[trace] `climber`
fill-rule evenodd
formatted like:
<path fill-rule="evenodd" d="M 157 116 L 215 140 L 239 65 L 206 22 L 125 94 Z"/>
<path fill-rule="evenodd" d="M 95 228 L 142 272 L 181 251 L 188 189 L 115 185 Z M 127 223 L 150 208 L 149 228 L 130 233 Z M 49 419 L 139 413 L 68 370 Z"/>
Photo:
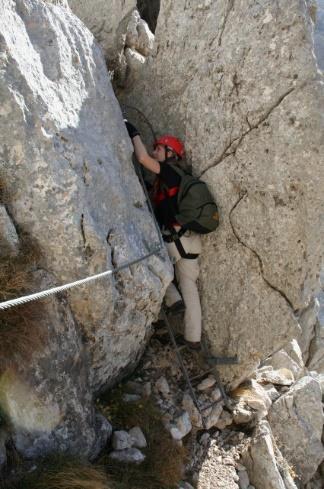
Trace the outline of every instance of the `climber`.
<path fill-rule="evenodd" d="M 173 282 L 167 289 L 165 297 L 165 303 L 169 311 L 175 313 L 183 309 L 183 301 L 185 306 L 184 324 L 185 322 L 184 341 L 191 350 L 200 350 L 201 332 L 201 307 L 197 284 L 199 270 L 198 257 L 201 251 L 201 240 L 200 235 L 188 230 L 181 236 L 181 227 L 174 218 L 177 212 L 177 199 L 181 178 L 171 165 L 183 159 L 184 153 L 184 147 L 181 141 L 172 135 L 164 135 L 155 141 L 153 150 L 150 156 L 142 141 L 138 130 L 129 122 L 125 120 L 126 127 L 133 144 L 136 158 L 145 168 L 157 175 L 153 187 L 152 199 L 157 219 L 171 260 L 175 267 L 175 273 L 182 297 Z M 181 237 L 177 238 L 179 232 Z"/>

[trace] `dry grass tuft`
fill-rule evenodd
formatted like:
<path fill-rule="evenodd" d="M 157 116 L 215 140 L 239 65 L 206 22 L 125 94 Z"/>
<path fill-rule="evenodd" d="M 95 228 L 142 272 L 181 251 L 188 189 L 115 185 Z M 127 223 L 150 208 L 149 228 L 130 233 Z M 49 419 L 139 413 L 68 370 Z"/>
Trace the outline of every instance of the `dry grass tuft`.
<path fill-rule="evenodd" d="M 28 303 L 15 308 L 0 312 L 0 374 L 10 368 L 14 369 L 18 365 L 28 362 L 31 358 L 32 354 L 43 347 L 45 340 L 45 331 L 42 325 L 42 320 L 45 316 L 45 312 L 43 312 L 44 306 L 37 303 Z"/>
<path fill-rule="evenodd" d="M 42 320 L 46 317 L 45 304 L 40 302 L 33 302 L 0 312 L 0 373 L 9 367 L 14 368 L 16 364 L 22 360 L 27 361 L 31 358 L 31 354 L 37 349 L 41 348 L 44 343 L 45 336 L 44 330 L 41 326 Z M 34 282 L 33 274 L 40 260 L 40 253 L 26 238 L 22 237 L 22 244 L 21 248 L 23 251 L 18 256 L 10 258 L 2 258 L 0 261 L 0 301 L 5 301 L 33 292 Z"/>
<path fill-rule="evenodd" d="M 57 473 L 53 472 L 47 472 L 35 489 L 108 489 L 112 489 L 112 487 L 109 483 L 106 473 L 102 468 L 89 465 L 84 465 L 73 463 L 69 463 Z"/>
<path fill-rule="evenodd" d="M 91 465 L 89 462 L 77 461 L 69 458 L 65 459 L 61 456 L 54 456 L 53 458 L 43 461 L 34 472 L 25 476 L 19 480 L 9 482 L 3 485 L 3 489 L 114 489 L 110 482 L 108 477 L 103 467 Z"/>
<path fill-rule="evenodd" d="M 177 445 L 163 426 L 161 419 L 161 414 L 155 406 L 152 399 L 144 399 L 137 402 L 126 403 L 122 400 L 123 388 L 113 390 L 106 402 L 109 404 L 101 410 L 113 425 L 115 429 L 129 429 L 135 426 L 140 426 L 146 437 L 149 446 L 142 450 L 146 457 L 145 461 L 138 465 L 129 464 L 127 465 L 112 461 L 106 454 L 100 462 L 106 465 L 115 489 L 173 489 L 183 477 L 184 467 L 188 457 L 188 453 L 185 447 Z"/>

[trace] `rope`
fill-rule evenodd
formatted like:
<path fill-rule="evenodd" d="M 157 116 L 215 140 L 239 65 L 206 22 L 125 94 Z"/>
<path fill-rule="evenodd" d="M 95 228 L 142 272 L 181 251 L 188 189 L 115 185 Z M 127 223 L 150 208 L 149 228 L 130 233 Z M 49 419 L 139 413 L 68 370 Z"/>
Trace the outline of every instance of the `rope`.
<path fill-rule="evenodd" d="M 148 120 L 144 113 L 137 108 L 136 107 L 124 104 L 122 104 L 122 108 L 127 109 L 125 110 L 130 109 L 134 110 L 139 113 L 146 123 L 150 129 L 153 136 L 153 140 L 156 140 L 157 138 L 154 130 L 152 125 L 151 124 Z"/>
<path fill-rule="evenodd" d="M 115 274 L 118 272 L 147 259 L 153 255 L 155 255 L 161 250 L 161 246 L 159 246 L 155 249 L 154 249 L 149 253 L 141 257 L 128 262 L 117 267 L 113 269 L 82 279 L 78 280 L 74 282 L 51 288 L 40 292 L 14 299 L 4 302 L 0 303 L 0 310 L 5 310 L 29 302 L 41 299 L 61 292 L 96 280 L 101 279 L 107 276 Z"/>

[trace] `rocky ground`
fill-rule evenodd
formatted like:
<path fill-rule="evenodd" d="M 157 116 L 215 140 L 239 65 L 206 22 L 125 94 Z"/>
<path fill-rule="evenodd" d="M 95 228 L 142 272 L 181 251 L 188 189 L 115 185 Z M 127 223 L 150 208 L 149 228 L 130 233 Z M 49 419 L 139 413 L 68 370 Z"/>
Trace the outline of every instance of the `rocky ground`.
<path fill-rule="evenodd" d="M 137 403 L 151 395 L 159 410 L 164 426 L 174 440 L 175 444 L 184 446 L 189 453 L 179 488 L 188 489 L 195 487 L 199 489 L 220 488 L 255 489 L 293 489 L 299 487 L 310 489 L 318 489 L 322 487 L 320 471 L 307 485 L 296 485 L 294 478 L 298 481 L 297 469 L 286 461 L 279 449 L 279 437 L 275 442 L 268 420 L 277 405 L 280 410 L 280 400 L 284 399 L 298 383 L 297 378 L 312 379 L 304 374 L 301 366 L 298 373 L 290 368 L 274 368 L 270 363 L 261 367 L 250 380 L 230 394 L 228 399 L 224 399 L 217 384 L 215 373 L 206 362 L 203 354 L 191 351 L 182 345 L 178 348 L 191 380 L 197 403 L 193 399 L 178 362 L 176 352 L 163 325 L 159 323 L 153 334 L 148 347 L 134 377 L 123 385 L 123 402 L 128 403 Z M 141 463 L 144 459 L 147 443 L 145 435 L 138 426 L 127 431 L 119 428 L 113 433 L 112 450 L 109 456 L 116 461 Z"/>

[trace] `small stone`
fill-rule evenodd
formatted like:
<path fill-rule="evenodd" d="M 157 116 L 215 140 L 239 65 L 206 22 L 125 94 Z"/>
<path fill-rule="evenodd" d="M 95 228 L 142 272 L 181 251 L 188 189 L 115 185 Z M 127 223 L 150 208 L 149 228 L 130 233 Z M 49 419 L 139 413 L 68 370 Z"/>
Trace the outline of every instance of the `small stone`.
<path fill-rule="evenodd" d="M 166 396 L 168 396 L 170 392 L 170 388 L 168 383 L 165 377 L 163 376 L 157 380 L 156 385 L 157 390 L 163 395 Z"/>
<path fill-rule="evenodd" d="M 207 416 L 207 417 L 205 421 L 206 429 L 209 429 L 215 426 L 217 426 L 217 424 L 222 414 L 223 409 L 223 405 L 220 403 L 219 403 L 212 407 L 211 413 Z"/>
<path fill-rule="evenodd" d="M 224 410 L 223 411 L 221 414 L 220 418 L 217 422 L 215 426 L 219 429 L 222 430 L 227 426 L 233 423 L 233 419 L 231 415 L 231 414 Z"/>
<path fill-rule="evenodd" d="M 223 459 L 223 463 L 226 465 L 233 465 L 233 466 L 235 465 L 235 461 L 230 457 L 226 457 Z"/>
<path fill-rule="evenodd" d="M 126 393 L 124 394 L 123 394 L 122 398 L 124 402 L 129 403 L 134 402 L 138 402 L 141 398 L 141 396 L 136 394 L 130 394 Z"/>
<path fill-rule="evenodd" d="M 248 475 L 246 470 L 241 470 L 243 471 L 239 471 L 239 483 L 240 489 L 248 489 L 249 485 L 250 484 Z"/>
<path fill-rule="evenodd" d="M 189 415 L 187 411 L 185 411 L 182 415 L 175 419 L 174 424 L 171 429 L 170 431 L 173 438 L 177 440 L 180 440 L 185 436 L 192 430 L 192 426 Z"/>
<path fill-rule="evenodd" d="M 112 441 L 112 445 L 115 450 L 122 450 L 130 448 L 133 446 L 133 441 L 132 437 L 125 431 L 121 430 L 119 431 L 115 431 L 113 434 Z"/>
<path fill-rule="evenodd" d="M 129 434 L 133 440 L 133 446 L 137 447 L 138 448 L 146 448 L 147 446 L 147 442 L 145 437 L 140 427 L 135 427 L 129 430 Z"/>
<path fill-rule="evenodd" d="M 214 389 L 213 390 L 211 393 L 211 399 L 216 402 L 220 401 L 222 398 L 222 394 L 219 388 L 218 387 Z"/>
<path fill-rule="evenodd" d="M 233 420 L 235 424 L 245 424 L 249 422 L 250 422 L 253 417 L 253 413 L 251 410 L 247 409 L 241 404 L 239 403 L 236 407 L 233 412 Z"/>
<path fill-rule="evenodd" d="M 109 457 L 114 460 L 124 463 L 134 463 L 138 464 L 144 461 L 145 460 L 145 456 L 141 451 L 136 448 L 129 448 L 129 449 L 114 451 L 110 452 Z"/>
<path fill-rule="evenodd" d="M 266 384 L 264 385 L 263 386 L 264 390 L 265 390 L 272 401 L 273 402 L 279 398 L 280 396 L 279 392 L 276 389 L 272 384 Z"/>
<path fill-rule="evenodd" d="M 201 428 L 203 427 L 201 414 L 200 414 L 191 397 L 189 394 L 185 393 L 183 399 L 182 403 L 182 407 L 189 413 L 189 415 L 192 425 L 196 427 Z"/>
<path fill-rule="evenodd" d="M 151 382 L 146 382 L 143 387 L 143 396 L 147 398 L 151 396 L 152 392 L 152 387 Z"/>
<path fill-rule="evenodd" d="M 286 368 L 280 368 L 280 369 L 267 372 L 264 372 L 258 375 L 257 376 L 257 380 L 260 382 L 264 382 L 271 383 L 277 385 L 288 386 L 292 385 L 295 381 L 295 378 L 293 373 L 290 369 Z"/>
<path fill-rule="evenodd" d="M 183 437 L 182 433 L 180 431 L 177 427 L 173 426 L 172 426 L 170 430 L 171 435 L 174 440 L 181 440 Z"/>
<path fill-rule="evenodd" d="M 204 391 L 214 386 L 216 382 L 216 379 L 213 377 L 210 376 L 205 379 L 199 384 L 198 383 L 197 389 L 200 391 Z"/>
<path fill-rule="evenodd" d="M 207 445 L 210 441 L 210 434 L 208 433 L 204 433 L 200 438 L 200 444 L 204 445 L 202 446 L 207 446 Z"/>

